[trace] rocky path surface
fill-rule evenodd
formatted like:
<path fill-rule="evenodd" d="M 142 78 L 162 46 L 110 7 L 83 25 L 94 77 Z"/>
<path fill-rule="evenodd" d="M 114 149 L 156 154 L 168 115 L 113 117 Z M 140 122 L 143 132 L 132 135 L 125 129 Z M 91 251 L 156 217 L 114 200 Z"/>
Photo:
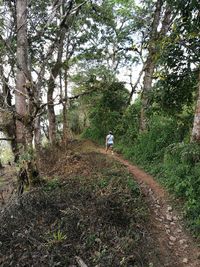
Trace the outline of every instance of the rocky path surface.
<path fill-rule="evenodd" d="M 164 266 L 173 267 L 200 267 L 200 250 L 198 246 L 190 235 L 184 227 L 182 223 L 182 219 L 180 214 L 176 211 L 173 205 L 172 201 L 166 191 L 155 181 L 153 177 L 149 175 L 139 168 L 128 161 L 123 159 L 122 157 L 116 154 L 112 155 L 110 154 L 113 158 L 125 165 L 139 185 L 149 207 L 151 214 L 151 223 L 154 227 L 152 229 L 152 233 L 158 241 L 158 245 L 162 250 L 166 258 Z M 100 149 L 100 153 L 106 154 L 105 149 Z M 171 261 L 173 257 L 173 264 L 172 266 Z"/>

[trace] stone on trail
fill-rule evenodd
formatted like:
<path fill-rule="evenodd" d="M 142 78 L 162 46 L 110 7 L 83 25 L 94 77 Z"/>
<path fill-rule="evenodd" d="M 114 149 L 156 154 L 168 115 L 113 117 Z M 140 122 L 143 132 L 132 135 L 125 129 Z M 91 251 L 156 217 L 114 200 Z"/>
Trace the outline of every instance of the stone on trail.
<path fill-rule="evenodd" d="M 188 263 L 188 259 L 186 258 L 184 258 L 183 261 L 183 263 L 187 264 Z"/>
<path fill-rule="evenodd" d="M 176 241 L 176 237 L 171 236 L 169 237 L 170 241 L 175 242 Z"/>

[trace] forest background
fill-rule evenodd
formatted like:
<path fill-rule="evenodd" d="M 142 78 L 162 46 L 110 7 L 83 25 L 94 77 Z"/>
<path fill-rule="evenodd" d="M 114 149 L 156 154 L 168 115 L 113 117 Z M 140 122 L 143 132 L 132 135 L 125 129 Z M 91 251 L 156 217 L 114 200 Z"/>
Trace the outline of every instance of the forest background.
<path fill-rule="evenodd" d="M 14 157 L 20 169 L 26 168 L 33 186 L 39 182 L 40 176 L 34 161 L 38 151 L 44 146 L 54 146 L 60 143 L 64 144 L 69 140 L 78 136 L 91 139 L 104 144 L 107 131 L 112 130 L 116 139 L 115 150 L 119 152 L 151 173 L 179 199 L 184 209 L 184 216 L 192 232 L 198 237 L 200 230 L 200 204 L 199 200 L 200 190 L 200 74 L 199 70 L 200 40 L 200 5 L 198 0 L 148 0 L 135 2 L 131 0 L 110 0 L 96 1 L 90 0 L 26 1 L 19 0 L 15 1 L 0 1 L 0 78 L 0 129 L 3 134 L 1 140 L 10 143 Z M 137 99 L 133 102 L 133 96 L 137 94 Z M 123 72 L 125 79 L 120 80 Z M 28 163 L 25 168 L 24 162 Z"/>

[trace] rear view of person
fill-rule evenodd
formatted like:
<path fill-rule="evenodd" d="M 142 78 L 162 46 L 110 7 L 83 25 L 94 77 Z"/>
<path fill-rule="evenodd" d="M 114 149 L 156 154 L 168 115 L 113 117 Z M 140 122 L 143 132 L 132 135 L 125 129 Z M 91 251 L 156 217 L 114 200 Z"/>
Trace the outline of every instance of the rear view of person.
<path fill-rule="evenodd" d="M 113 149 L 114 141 L 114 137 L 111 131 L 110 131 L 108 135 L 106 137 L 106 152 L 110 149 L 112 152 L 113 155 Z"/>

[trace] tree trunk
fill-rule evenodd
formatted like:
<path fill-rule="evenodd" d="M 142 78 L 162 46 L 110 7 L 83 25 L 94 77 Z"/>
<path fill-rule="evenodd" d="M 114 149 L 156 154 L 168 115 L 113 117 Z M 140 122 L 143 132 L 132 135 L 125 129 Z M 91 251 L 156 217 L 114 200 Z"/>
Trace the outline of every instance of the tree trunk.
<path fill-rule="evenodd" d="M 53 95 L 55 87 L 55 80 L 57 77 L 59 73 L 62 66 L 61 64 L 62 60 L 63 48 L 64 39 L 66 31 L 66 29 L 62 29 L 61 31 L 59 47 L 58 48 L 58 53 L 57 60 L 51 72 L 50 79 L 49 78 L 47 97 L 48 106 L 48 110 L 49 130 L 49 137 L 50 143 L 54 145 L 56 142 L 56 118 L 55 114 L 54 105 Z"/>
<path fill-rule="evenodd" d="M 28 5 L 27 0 L 17 0 L 16 4 L 17 20 L 17 65 L 16 86 L 15 95 L 16 117 L 16 133 L 17 143 L 22 145 L 22 148 L 18 151 L 21 153 L 23 152 L 30 153 L 30 160 L 27 160 L 25 165 L 29 167 L 22 166 L 19 173 L 26 173 L 30 184 L 36 185 L 36 180 L 38 184 L 40 180 L 39 173 L 32 154 L 32 145 L 34 125 L 33 126 L 34 120 L 34 89 L 35 89 L 32 85 L 31 73 L 28 67 L 28 53 L 27 30 L 27 9 Z M 18 184 L 21 192 L 23 192 L 23 188 L 26 181 L 26 175 L 20 175 L 21 179 L 18 180 Z M 29 148 L 31 148 L 31 152 L 29 152 Z"/>
<path fill-rule="evenodd" d="M 17 143 L 22 145 L 25 146 L 25 129 L 24 125 L 22 121 L 25 118 L 27 110 L 26 107 L 26 91 L 25 86 L 28 75 L 28 68 L 27 70 L 28 62 L 28 56 L 27 58 L 28 53 L 27 48 L 28 50 L 27 33 L 27 0 L 17 0 L 16 4 L 17 18 L 17 72 L 16 79 L 15 102 L 17 116 L 21 117 L 21 120 L 16 120 L 16 133 Z"/>
<path fill-rule="evenodd" d="M 63 143 L 64 143 L 68 142 L 66 141 L 72 138 L 68 123 L 67 109 L 68 103 L 68 69 L 66 69 L 64 75 L 65 87 L 64 87 L 65 89 L 64 94 L 63 111 L 63 134 L 62 139 Z"/>
<path fill-rule="evenodd" d="M 157 0 L 156 7 L 152 24 L 149 43 L 148 50 L 148 54 L 147 59 L 145 65 L 144 77 L 143 82 L 142 103 L 141 113 L 140 122 L 140 130 L 143 131 L 147 130 L 147 119 L 146 112 L 148 108 L 149 104 L 149 92 L 151 91 L 152 85 L 153 75 L 156 63 L 155 59 L 156 51 L 156 42 L 158 35 L 158 27 L 160 22 L 161 10 L 163 2 L 162 0 Z"/>
<path fill-rule="evenodd" d="M 12 97 L 9 86 L 8 85 L 8 80 L 5 76 L 4 74 L 3 63 L 1 63 L 0 66 L 0 74 L 2 79 L 3 87 L 2 85 L 3 93 L 3 97 L 4 99 L 2 105 L 4 106 L 5 104 L 5 110 L 8 110 L 8 113 L 9 115 L 5 117 L 5 122 L 3 122 L 4 126 L 3 128 L 2 126 L 2 130 L 7 137 L 7 138 L 11 140 L 11 147 L 14 157 L 14 161 L 17 162 L 19 155 L 16 138 L 16 132 L 15 117 L 9 113 L 9 111 L 12 105 Z"/>
<path fill-rule="evenodd" d="M 39 116 L 35 119 L 34 132 L 34 141 L 36 150 L 39 151 L 41 146 L 41 135 L 40 122 L 40 118 Z"/>
<path fill-rule="evenodd" d="M 199 71 L 198 87 L 198 96 L 197 100 L 195 113 L 194 118 L 193 127 L 191 135 L 191 142 L 193 142 L 200 143 L 200 73 Z"/>
<path fill-rule="evenodd" d="M 59 71 L 59 67 L 57 67 L 57 63 L 56 65 L 52 71 L 51 76 L 49 80 L 47 96 L 48 107 L 48 111 L 49 129 L 49 139 L 51 144 L 54 145 L 56 142 L 56 120 L 54 107 L 54 103 L 53 96 L 55 85 L 55 80 L 57 76 Z"/>
<path fill-rule="evenodd" d="M 152 86 L 153 76 L 156 65 L 156 59 L 157 53 L 159 53 L 156 43 L 159 40 L 157 39 L 161 39 L 165 36 L 169 29 L 172 21 L 172 13 L 170 7 L 168 6 L 165 7 L 165 11 L 164 16 L 162 21 L 162 25 L 160 31 L 158 31 L 158 27 L 161 21 L 161 11 L 163 3 L 163 1 L 162 0 L 158 0 L 156 5 L 156 9 L 154 15 L 154 19 L 152 24 L 152 28 L 150 36 L 148 51 L 148 56 L 145 65 L 145 72 L 143 82 L 142 103 L 140 122 L 140 130 L 143 131 L 147 130 L 147 113 L 149 106 L 149 93 L 151 92 Z"/>

